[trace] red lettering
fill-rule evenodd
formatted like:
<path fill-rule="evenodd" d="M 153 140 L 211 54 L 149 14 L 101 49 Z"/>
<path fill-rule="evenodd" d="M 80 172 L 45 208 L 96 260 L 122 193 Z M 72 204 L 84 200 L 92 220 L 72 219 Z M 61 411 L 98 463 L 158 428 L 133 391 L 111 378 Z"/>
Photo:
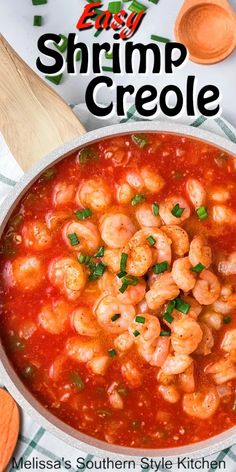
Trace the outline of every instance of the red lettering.
<path fill-rule="evenodd" d="M 96 14 L 93 10 L 100 7 L 103 4 L 100 2 L 94 2 L 91 4 L 89 4 L 85 6 L 84 11 L 80 18 L 79 19 L 77 24 L 76 27 L 79 30 L 88 29 L 92 27 L 93 25 L 93 23 L 91 22 L 87 22 L 85 21 L 89 18 L 93 18 Z"/>

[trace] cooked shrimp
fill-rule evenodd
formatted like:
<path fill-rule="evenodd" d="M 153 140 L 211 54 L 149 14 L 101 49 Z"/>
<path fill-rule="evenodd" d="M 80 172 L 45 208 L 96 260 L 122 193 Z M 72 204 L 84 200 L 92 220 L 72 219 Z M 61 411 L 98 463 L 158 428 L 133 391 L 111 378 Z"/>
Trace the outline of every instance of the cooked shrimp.
<path fill-rule="evenodd" d="M 218 270 L 223 276 L 236 275 L 236 253 L 235 251 L 231 253 L 226 260 L 223 260 L 219 262 L 218 266 Z"/>
<path fill-rule="evenodd" d="M 71 211 L 67 210 L 54 210 L 56 211 L 51 211 L 47 213 L 45 218 L 46 222 L 46 224 L 49 230 L 52 231 L 56 229 L 62 224 L 63 224 L 65 220 L 70 219 L 72 215 L 71 216 Z"/>
<path fill-rule="evenodd" d="M 101 330 L 98 324 L 96 319 L 91 310 L 87 307 L 79 307 L 74 310 L 71 314 L 71 323 L 76 332 L 80 335 L 91 337 L 98 335 Z"/>
<path fill-rule="evenodd" d="M 43 329 L 52 334 L 58 334 L 63 333 L 67 325 L 69 325 L 68 321 L 70 312 L 71 312 L 71 308 L 69 304 L 62 299 L 53 300 L 51 304 L 47 304 L 42 307 L 39 314 L 38 318 L 39 322 Z"/>
<path fill-rule="evenodd" d="M 151 169 L 151 168 L 147 166 L 142 168 L 141 169 L 141 176 L 144 182 L 145 188 L 148 191 L 152 193 L 159 193 L 162 189 L 164 187 L 165 183 L 164 179 L 158 174 Z"/>
<path fill-rule="evenodd" d="M 160 227 L 161 225 L 161 220 L 159 216 L 160 215 L 155 216 L 152 210 L 152 205 L 148 203 L 143 203 L 139 205 L 138 204 L 135 214 L 137 220 L 141 228 L 142 227 Z"/>
<path fill-rule="evenodd" d="M 127 174 L 126 176 L 126 180 L 129 185 L 134 189 L 138 192 L 142 192 L 144 189 L 144 181 L 139 172 L 138 172 L 134 170 L 130 170 Z"/>
<path fill-rule="evenodd" d="M 174 385 L 160 385 L 158 388 L 158 389 L 165 401 L 166 401 L 173 404 L 178 402 L 180 399 L 180 394 L 177 387 Z"/>
<path fill-rule="evenodd" d="M 141 357 L 152 366 L 161 367 L 165 361 L 169 353 L 170 345 L 170 337 L 165 337 L 160 336 L 151 343 L 153 344 L 147 343 L 142 343 L 138 344 L 138 351 Z"/>
<path fill-rule="evenodd" d="M 23 257 L 18 257 L 12 262 L 8 261 L 5 265 L 3 270 L 3 274 L 5 283 L 9 286 L 15 286 L 19 289 L 25 291 L 31 291 L 36 289 L 42 282 L 45 278 L 45 275 L 43 265 L 41 261 L 38 257 L 34 256 L 21 256 Z"/>
<path fill-rule="evenodd" d="M 64 240 L 68 247 L 74 250 L 79 251 L 83 251 L 89 254 L 94 254 L 99 247 L 101 242 L 99 233 L 95 224 L 91 222 L 87 221 L 80 222 L 78 221 L 70 221 L 64 226 L 63 231 L 63 236 Z M 69 237 L 72 233 L 76 235 L 79 241 L 77 245 L 71 245 L 71 241 Z"/>
<path fill-rule="evenodd" d="M 114 344 L 115 348 L 122 353 L 126 352 L 130 350 L 134 343 L 134 336 L 128 332 L 123 332 L 125 333 L 121 333 L 116 339 L 115 337 Z"/>
<path fill-rule="evenodd" d="M 161 368 L 164 373 L 168 375 L 175 375 L 183 373 L 192 363 L 193 362 L 192 358 L 188 355 L 184 354 L 174 353 L 174 355 L 170 354 L 168 356 L 163 364 Z"/>
<path fill-rule="evenodd" d="M 122 279 L 118 278 L 113 274 L 108 271 L 106 271 L 100 279 L 98 283 L 101 293 L 113 295 L 122 303 L 129 303 L 135 305 L 139 303 L 144 298 L 146 290 L 146 285 L 145 280 L 139 279 L 138 283 L 134 286 L 130 285 L 127 288 L 124 293 L 119 292 L 122 285 Z"/>
<path fill-rule="evenodd" d="M 69 184 L 66 182 L 58 182 L 54 188 L 53 193 L 53 202 L 56 207 L 64 206 L 68 204 L 73 203 L 75 198 L 76 188 L 74 184 Z"/>
<path fill-rule="evenodd" d="M 160 384 L 165 385 L 170 385 L 175 384 L 176 380 L 176 376 L 174 375 L 168 375 L 166 374 L 160 369 L 157 375 L 157 379 Z"/>
<path fill-rule="evenodd" d="M 223 315 L 220 313 L 215 312 L 217 311 L 211 310 L 209 309 L 201 315 L 200 319 L 210 328 L 215 330 L 219 330 L 222 327 L 223 323 Z"/>
<path fill-rule="evenodd" d="M 181 257 L 185 255 L 189 250 L 189 240 L 187 232 L 181 227 L 176 225 L 166 225 L 161 227 L 161 231 L 162 231 L 171 239 L 172 243 L 172 250 L 175 255 Z"/>
<path fill-rule="evenodd" d="M 190 214 L 190 208 L 188 204 L 184 198 L 180 196 L 172 196 L 174 197 L 169 197 L 164 200 L 164 201 L 160 203 L 159 208 L 159 213 L 161 218 L 167 226 L 168 225 L 181 225 L 185 220 L 189 218 Z M 179 208 L 183 209 L 181 216 L 177 217 L 172 214 L 173 209 L 176 208 L 177 204 Z"/>
<path fill-rule="evenodd" d="M 195 387 L 194 368 L 194 364 L 192 363 L 183 373 L 179 374 L 178 379 L 178 384 L 181 390 L 186 393 L 192 393 L 195 391 Z"/>
<path fill-rule="evenodd" d="M 198 418 L 202 419 L 202 420 L 210 418 L 216 411 L 219 405 L 220 401 L 218 393 L 215 387 L 211 386 L 203 390 L 192 393 L 186 393 L 183 397 L 183 410 L 189 415 Z"/>
<path fill-rule="evenodd" d="M 172 272 L 171 273 L 174 281 L 179 288 L 185 292 L 192 290 L 195 285 L 196 281 L 196 274 L 194 274 L 191 270 L 192 267 L 188 257 L 183 257 L 185 258 L 180 258 L 174 261 L 172 268 Z"/>
<path fill-rule="evenodd" d="M 109 185 L 101 178 L 97 177 L 92 179 L 86 180 L 82 182 L 77 192 L 76 197 L 76 202 L 84 207 L 88 207 L 92 209 L 92 210 L 96 212 L 100 212 L 107 209 L 111 203 L 112 199 L 111 191 Z"/>
<path fill-rule="evenodd" d="M 189 259 L 193 267 L 200 263 L 206 268 L 207 268 L 211 265 L 212 261 L 212 253 L 211 249 L 206 243 L 204 239 L 201 235 L 199 235 L 194 237 L 190 244 L 189 255 Z"/>
<path fill-rule="evenodd" d="M 133 361 L 129 360 L 125 362 L 124 362 L 121 367 L 121 372 L 123 377 L 130 387 L 135 388 L 139 387 L 142 383 L 142 375 L 140 371 L 138 370 Z"/>
<path fill-rule="evenodd" d="M 171 240 L 159 229 L 155 227 L 148 227 L 137 231 L 131 239 L 128 245 L 129 249 L 134 249 L 140 247 L 144 247 L 148 246 L 151 250 L 153 255 L 152 260 L 153 258 L 153 263 L 159 263 L 165 261 L 169 263 L 171 262 Z M 154 243 L 150 245 L 148 238 L 152 238 Z M 128 272 L 130 273 L 128 266 L 127 268 Z"/>
<path fill-rule="evenodd" d="M 147 243 L 142 244 L 135 246 L 131 240 L 130 246 L 125 247 L 124 251 L 128 256 L 126 267 L 127 272 L 132 276 L 140 277 L 144 275 L 153 264 L 153 254 L 151 249 Z"/>
<path fill-rule="evenodd" d="M 108 398 L 111 405 L 114 409 L 123 409 L 124 407 L 124 402 L 122 397 L 117 390 L 118 384 L 117 382 L 113 382 L 109 387 L 107 391 L 108 394 Z"/>
<path fill-rule="evenodd" d="M 208 197 L 212 200 L 221 203 L 226 202 L 230 197 L 230 193 L 226 188 L 219 186 L 215 186 L 208 190 Z"/>
<path fill-rule="evenodd" d="M 87 366 L 94 374 L 99 375 L 105 375 L 105 374 L 110 363 L 110 359 L 108 355 L 95 355 L 92 359 L 87 362 Z"/>
<path fill-rule="evenodd" d="M 82 363 L 86 363 L 91 360 L 96 356 L 101 354 L 102 350 L 101 343 L 98 338 L 87 338 L 83 336 L 76 336 L 68 339 L 66 343 L 65 351 L 68 356 L 75 361 Z"/>
<path fill-rule="evenodd" d="M 24 224 L 22 230 L 22 235 L 24 244 L 27 248 L 32 250 L 39 251 L 47 249 L 51 246 L 52 242 L 52 236 L 45 223 L 41 221 L 35 220 L 36 221 L 31 221 Z"/>
<path fill-rule="evenodd" d="M 115 273 L 117 273 L 120 271 L 120 267 L 121 253 L 123 251 L 119 248 L 109 249 L 111 248 L 106 248 L 104 253 L 103 260 L 103 261 L 108 268 L 110 270 Z"/>
<path fill-rule="evenodd" d="M 129 149 L 129 143 L 126 139 L 126 137 L 115 137 L 110 140 L 106 144 L 104 149 L 105 159 L 107 160 L 111 160 L 114 166 L 114 167 L 119 166 L 125 166 L 129 161 L 131 157 L 131 152 Z"/>
<path fill-rule="evenodd" d="M 135 338 L 135 342 L 143 345 L 144 349 L 148 347 L 159 337 L 160 331 L 160 324 L 159 319 L 155 316 L 147 313 L 142 314 L 137 314 L 134 321 L 132 323 L 129 328 L 129 332 L 131 335 L 135 332 L 137 332 L 140 334 Z M 138 322 L 137 319 L 142 319 L 144 322 Z"/>
<path fill-rule="evenodd" d="M 172 275 L 169 273 L 164 273 L 154 282 L 150 290 L 146 294 L 146 299 L 148 306 L 151 310 L 155 310 L 159 308 L 168 300 L 174 299 L 178 296 L 180 291 L 178 287 L 174 281 Z"/>
<path fill-rule="evenodd" d="M 213 338 L 212 330 L 208 325 L 203 322 L 199 322 L 199 325 L 202 331 L 202 339 L 197 348 L 195 352 L 195 354 L 202 355 L 206 356 L 212 352 L 212 348 L 214 345 L 214 336 Z"/>
<path fill-rule="evenodd" d="M 217 312 L 222 314 L 227 314 L 229 313 L 236 308 L 236 293 L 233 292 L 231 286 L 230 287 L 226 287 L 226 285 L 223 285 L 221 291 L 220 298 L 216 300 L 213 304 L 213 309 Z"/>
<path fill-rule="evenodd" d="M 212 208 L 212 217 L 215 223 L 220 224 L 235 224 L 236 220 L 236 214 L 232 209 L 227 207 L 228 206 L 220 205 L 214 205 Z"/>
<path fill-rule="evenodd" d="M 95 308 L 95 313 L 98 322 L 101 327 L 106 331 L 110 333 L 121 333 L 127 330 L 133 319 L 135 315 L 135 310 L 133 306 L 134 305 L 121 303 L 116 297 L 108 295 L 103 298 L 102 299 Z M 114 315 L 121 315 L 117 319 L 113 320 Z"/>
<path fill-rule="evenodd" d="M 196 283 L 192 291 L 194 296 L 199 303 L 203 305 L 209 305 L 215 302 L 219 296 L 221 287 L 217 277 L 210 270 L 204 270 L 199 274 L 199 278 Z"/>
<path fill-rule="evenodd" d="M 59 289 L 61 293 L 65 295 L 69 300 L 76 300 L 80 295 L 84 287 L 86 282 L 86 278 L 83 266 L 74 259 L 69 257 L 60 257 L 55 259 L 50 263 L 48 271 L 49 278 L 52 285 Z"/>
<path fill-rule="evenodd" d="M 232 351 L 236 349 L 236 329 L 231 329 L 224 334 L 224 337 L 221 344 L 221 349 L 225 351 L 230 353 Z"/>
<path fill-rule="evenodd" d="M 128 242 L 135 232 L 136 228 L 132 221 L 127 215 L 120 213 L 115 213 L 113 214 L 106 214 L 103 218 L 101 224 L 101 236 L 104 242 L 111 248 L 121 248 L 125 246 Z"/>
<path fill-rule="evenodd" d="M 206 192 L 203 187 L 202 185 L 197 179 L 189 178 L 186 184 L 186 188 L 188 196 L 191 202 L 196 209 L 200 207 L 205 204 L 206 198 Z"/>
<path fill-rule="evenodd" d="M 212 375 L 214 382 L 218 385 L 224 384 L 227 382 L 236 378 L 236 367 L 235 363 L 232 362 L 230 358 L 223 358 L 218 361 L 214 363 L 209 365 L 205 368 L 205 372 Z"/>
<path fill-rule="evenodd" d="M 116 194 L 118 203 L 123 204 L 125 205 L 130 203 L 135 194 L 135 192 L 134 190 L 128 183 L 124 182 L 117 187 L 117 192 Z"/>
<path fill-rule="evenodd" d="M 171 325 L 172 334 L 171 335 L 171 343 L 173 348 L 176 353 L 183 354 L 190 354 L 195 351 L 202 339 L 203 335 L 202 331 L 197 321 L 188 317 L 186 317 L 179 320 L 173 321 Z"/>

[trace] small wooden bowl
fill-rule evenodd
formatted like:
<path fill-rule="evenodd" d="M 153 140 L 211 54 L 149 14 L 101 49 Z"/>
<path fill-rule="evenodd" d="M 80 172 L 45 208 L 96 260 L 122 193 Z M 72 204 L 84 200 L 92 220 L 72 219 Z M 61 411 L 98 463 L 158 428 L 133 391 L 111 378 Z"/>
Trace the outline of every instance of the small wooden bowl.
<path fill-rule="evenodd" d="M 219 62 L 229 56 L 236 46 L 236 15 L 227 1 L 228 0 L 186 0 L 177 18 L 175 26 L 175 36 L 177 41 L 182 43 L 188 48 L 190 59 L 194 62 L 205 64 L 211 64 Z"/>

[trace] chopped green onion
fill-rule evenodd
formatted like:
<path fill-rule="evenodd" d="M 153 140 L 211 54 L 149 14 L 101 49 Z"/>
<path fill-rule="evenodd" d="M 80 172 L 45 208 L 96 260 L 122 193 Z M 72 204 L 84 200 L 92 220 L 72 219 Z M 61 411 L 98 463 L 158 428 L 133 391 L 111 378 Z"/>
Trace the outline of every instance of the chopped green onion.
<path fill-rule="evenodd" d="M 122 5 L 121 1 L 113 1 L 108 4 L 108 11 L 113 14 L 118 13 L 121 9 Z"/>
<path fill-rule="evenodd" d="M 11 351 L 15 352 L 18 351 L 23 351 L 25 347 L 24 341 L 23 343 L 18 337 L 14 335 L 10 339 L 10 345 Z"/>
<path fill-rule="evenodd" d="M 14 229 L 18 229 L 20 225 L 23 221 L 24 220 L 23 215 L 22 216 L 19 212 L 18 214 L 14 215 L 10 220 L 9 222 L 10 226 L 14 228 Z"/>
<path fill-rule="evenodd" d="M 80 391 L 84 390 L 85 386 L 84 382 L 79 374 L 75 373 L 72 373 L 70 376 L 71 380 L 74 385 L 75 386 L 76 386 L 79 391 Z"/>
<path fill-rule="evenodd" d="M 176 217 L 176 218 L 180 218 L 182 215 L 185 209 L 180 207 L 179 203 L 177 203 L 171 211 L 172 215 Z"/>
<path fill-rule="evenodd" d="M 97 408 L 97 412 L 100 417 L 104 417 L 103 418 L 112 416 L 112 412 L 108 409 L 103 408 L 99 408 L 98 410 Z"/>
<path fill-rule="evenodd" d="M 52 180 L 50 179 L 54 178 L 57 173 L 57 169 L 55 167 L 51 167 L 47 169 L 46 169 L 40 177 L 40 180 L 47 181 Z"/>
<path fill-rule="evenodd" d="M 120 289 L 118 290 L 122 293 L 124 293 L 128 287 L 129 285 L 134 286 L 136 286 L 138 284 L 139 280 L 137 277 L 127 276 L 126 278 L 126 276 L 122 278 L 122 285 Z"/>
<path fill-rule="evenodd" d="M 232 320 L 233 319 L 229 316 L 223 318 L 223 322 L 226 324 L 229 324 Z"/>
<path fill-rule="evenodd" d="M 165 314 L 168 313 L 166 314 L 171 314 L 173 311 L 176 305 L 176 304 L 175 300 L 171 300 L 168 304 L 168 305 L 166 309 Z"/>
<path fill-rule="evenodd" d="M 113 322 L 120 318 L 122 316 L 119 314 L 115 314 L 111 317 L 111 321 Z"/>
<path fill-rule="evenodd" d="M 94 160 L 98 158 L 96 151 L 89 147 L 87 147 L 82 149 L 81 149 L 78 154 L 79 162 L 82 164 L 84 164 L 92 160 Z"/>
<path fill-rule="evenodd" d="M 200 220 L 204 220 L 208 217 L 208 213 L 206 207 L 203 206 L 199 207 L 196 211 L 196 212 Z"/>
<path fill-rule="evenodd" d="M 145 196 L 142 194 L 137 194 L 132 198 L 131 202 L 132 206 L 135 206 L 145 200 Z"/>
<path fill-rule="evenodd" d="M 152 236 L 150 236 L 145 239 L 149 242 L 150 246 L 151 246 L 155 245 L 156 241 Z"/>
<path fill-rule="evenodd" d="M 191 305 L 186 302 L 180 298 L 178 296 L 175 300 L 175 308 L 179 311 L 184 314 L 187 314 L 189 312 Z"/>
<path fill-rule="evenodd" d="M 118 278 L 122 278 L 127 275 L 127 272 L 125 271 L 120 271 L 120 272 L 116 274 Z"/>
<path fill-rule="evenodd" d="M 135 319 L 136 322 L 142 324 L 146 323 L 145 322 L 145 317 L 141 316 L 136 316 Z"/>
<path fill-rule="evenodd" d="M 151 35 L 151 40 L 163 43 L 167 43 L 170 42 L 170 39 L 160 36 L 156 35 Z"/>
<path fill-rule="evenodd" d="M 133 333 L 134 336 L 137 337 L 141 334 L 140 333 L 138 330 L 135 330 Z"/>
<path fill-rule="evenodd" d="M 46 78 L 49 82 L 50 81 L 56 85 L 59 85 L 61 82 L 63 77 L 63 73 L 60 73 L 60 74 L 52 76 L 45 76 L 45 80 Z"/>
<path fill-rule="evenodd" d="M 92 211 L 88 208 L 86 208 L 75 212 L 75 215 L 78 220 L 83 220 L 91 216 L 92 216 Z"/>
<path fill-rule="evenodd" d="M 161 331 L 160 334 L 160 336 L 164 336 L 169 337 L 171 335 L 170 331 Z"/>
<path fill-rule="evenodd" d="M 158 216 L 159 214 L 159 206 L 155 201 L 152 205 L 152 211 L 155 216 Z"/>
<path fill-rule="evenodd" d="M 32 0 L 32 4 L 35 6 L 40 5 L 47 4 L 47 0 Z"/>
<path fill-rule="evenodd" d="M 102 70 L 105 72 L 113 72 L 113 68 L 109 66 L 102 66 Z"/>
<path fill-rule="evenodd" d="M 160 1 L 158 0 L 148 0 L 151 2 L 155 4 L 156 4 Z"/>
<path fill-rule="evenodd" d="M 108 353 L 110 357 L 114 357 L 118 354 L 117 353 L 115 349 L 110 349 L 109 348 Z"/>
<path fill-rule="evenodd" d="M 155 274 L 159 274 L 165 272 L 167 270 L 168 270 L 169 265 L 167 261 L 163 261 L 163 262 L 155 264 L 153 267 L 153 271 Z"/>
<path fill-rule="evenodd" d="M 106 59 L 110 60 L 113 59 L 113 53 L 112 52 L 110 53 L 106 52 L 105 55 Z"/>
<path fill-rule="evenodd" d="M 38 26 L 38 27 L 42 26 L 43 22 L 43 17 L 39 15 L 35 15 L 34 18 L 33 22 L 33 26 Z"/>
<path fill-rule="evenodd" d="M 133 0 L 131 4 L 128 9 L 131 11 L 133 11 L 138 14 L 139 13 L 143 11 L 146 11 L 147 9 L 147 7 L 141 3 L 136 0 Z"/>
<path fill-rule="evenodd" d="M 92 264 L 89 266 L 91 273 L 90 272 L 89 279 L 90 281 L 94 281 L 100 278 L 104 273 L 106 269 L 106 265 L 100 262 L 101 263 L 96 264 Z"/>
<path fill-rule="evenodd" d="M 35 367 L 31 365 L 30 365 L 26 367 L 25 367 L 22 372 L 22 375 L 26 378 L 32 378 L 33 374 L 34 376 L 35 371 Z"/>
<path fill-rule="evenodd" d="M 131 138 L 134 143 L 139 147 L 141 148 L 145 147 L 148 143 L 148 142 L 147 138 L 143 135 L 132 135 Z"/>
<path fill-rule="evenodd" d="M 172 322 L 174 319 L 172 315 L 166 312 L 163 317 L 163 321 L 164 320 L 169 323 L 173 323 Z"/>
<path fill-rule="evenodd" d="M 126 396 L 128 395 L 128 391 L 127 388 L 123 387 L 119 387 L 117 390 L 118 393 L 122 396 Z"/>
<path fill-rule="evenodd" d="M 206 268 L 205 267 L 203 264 L 199 263 L 198 264 L 191 268 L 191 271 L 198 273 L 199 273 Z"/>
<path fill-rule="evenodd" d="M 70 240 L 70 242 L 71 246 L 75 246 L 79 244 L 80 241 L 79 240 L 76 234 L 77 233 L 72 233 L 67 235 L 69 240 Z"/>
<path fill-rule="evenodd" d="M 120 266 L 120 270 L 121 272 L 125 272 L 126 268 L 127 261 L 128 257 L 128 254 L 126 253 L 122 253 L 121 255 Z"/>
<path fill-rule="evenodd" d="M 91 260 L 91 256 L 86 255 L 82 254 L 80 254 L 78 258 L 78 260 L 81 264 L 85 264 L 85 265 L 89 264 L 90 260 Z"/>
<path fill-rule="evenodd" d="M 64 53 L 66 51 L 68 44 L 68 39 L 65 35 L 61 34 L 59 35 L 61 39 L 61 40 L 59 44 L 55 43 L 54 44 L 57 49 L 62 53 Z"/>
<path fill-rule="evenodd" d="M 104 255 L 105 250 L 104 246 L 101 246 L 98 250 L 96 254 L 95 253 L 95 257 L 103 257 Z"/>
<path fill-rule="evenodd" d="M 94 37 L 98 37 L 103 31 L 102 27 L 101 29 L 98 29 L 94 35 Z"/>

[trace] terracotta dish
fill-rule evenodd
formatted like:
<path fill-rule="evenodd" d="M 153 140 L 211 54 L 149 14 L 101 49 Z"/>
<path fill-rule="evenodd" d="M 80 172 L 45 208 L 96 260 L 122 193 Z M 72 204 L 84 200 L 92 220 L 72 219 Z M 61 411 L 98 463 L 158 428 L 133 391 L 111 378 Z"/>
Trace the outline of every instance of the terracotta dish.
<path fill-rule="evenodd" d="M 17 406 L 15 402 L 8 392 L 3 389 L 0 389 L 0 429 L 1 433 L 0 440 L 0 472 L 4 471 L 15 448 L 19 432 L 19 411 Z"/>

